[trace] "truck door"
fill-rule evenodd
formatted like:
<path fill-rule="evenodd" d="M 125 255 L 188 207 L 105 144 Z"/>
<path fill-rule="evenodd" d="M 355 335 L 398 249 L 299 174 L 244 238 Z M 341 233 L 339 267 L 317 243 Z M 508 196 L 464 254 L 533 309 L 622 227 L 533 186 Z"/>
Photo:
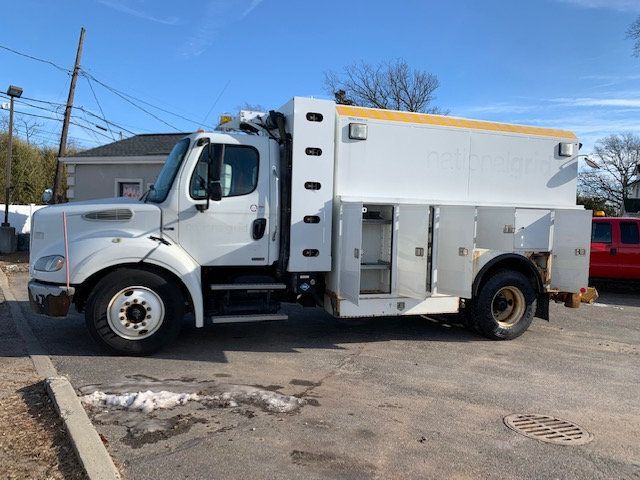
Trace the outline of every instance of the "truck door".
<path fill-rule="evenodd" d="M 182 181 L 186 191 L 180 195 L 180 205 L 178 217 L 179 239 L 181 246 L 202 266 L 233 266 L 264 265 L 268 264 L 269 234 L 269 208 L 270 164 L 268 142 L 267 138 L 246 136 L 241 143 L 225 143 L 222 177 L 223 198 L 219 201 L 211 201 L 207 210 L 199 211 L 196 206 L 204 196 L 203 183 L 199 177 L 203 177 L 207 167 L 207 154 L 204 148 L 192 171 L 184 171 L 189 177 L 187 182 Z"/>
<path fill-rule="evenodd" d="M 595 219 L 592 221 L 591 242 L 590 267 L 589 276 L 596 278 L 613 278 L 617 276 L 616 256 L 617 251 L 614 245 L 612 221 L 606 220 L 599 220 Z"/>
<path fill-rule="evenodd" d="M 436 210 L 435 228 L 437 236 L 436 256 L 437 262 L 435 269 L 436 292 L 464 298 L 471 298 L 471 290 L 473 278 L 473 255 L 475 231 L 475 222 L 476 208 L 471 206 L 441 206 Z"/>
<path fill-rule="evenodd" d="M 630 279 L 640 279 L 640 241 L 639 222 L 635 220 L 619 220 L 620 230 L 620 240 L 617 247 L 617 258 L 618 268 L 621 278 Z"/>
<path fill-rule="evenodd" d="M 398 210 L 398 222 L 397 277 L 397 288 L 400 295 L 421 300 L 427 297 L 427 288 L 429 248 L 428 242 L 430 207 L 423 205 L 399 205 Z"/>

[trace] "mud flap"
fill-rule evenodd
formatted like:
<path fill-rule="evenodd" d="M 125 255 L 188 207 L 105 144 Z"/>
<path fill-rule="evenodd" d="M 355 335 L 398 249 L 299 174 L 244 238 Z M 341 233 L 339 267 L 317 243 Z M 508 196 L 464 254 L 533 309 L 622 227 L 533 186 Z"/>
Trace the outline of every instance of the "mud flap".
<path fill-rule="evenodd" d="M 548 293 L 543 293 L 538 295 L 536 306 L 535 317 L 545 320 L 550 321 L 549 308 L 550 301 Z"/>

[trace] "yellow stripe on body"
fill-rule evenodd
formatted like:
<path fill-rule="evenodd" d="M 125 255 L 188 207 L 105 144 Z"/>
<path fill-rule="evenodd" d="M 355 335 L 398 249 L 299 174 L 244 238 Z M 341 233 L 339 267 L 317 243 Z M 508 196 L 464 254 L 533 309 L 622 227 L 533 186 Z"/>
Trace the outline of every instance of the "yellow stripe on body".
<path fill-rule="evenodd" d="M 364 118 L 371 119 L 423 124 L 452 127 L 524 134 L 553 137 L 572 139 L 577 139 L 575 133 L 566 130 L 509 124 L 444 116 L 436 115 L 369 108 L 341 105 L 337 105 L 336 108 L 338 115 Z"/>

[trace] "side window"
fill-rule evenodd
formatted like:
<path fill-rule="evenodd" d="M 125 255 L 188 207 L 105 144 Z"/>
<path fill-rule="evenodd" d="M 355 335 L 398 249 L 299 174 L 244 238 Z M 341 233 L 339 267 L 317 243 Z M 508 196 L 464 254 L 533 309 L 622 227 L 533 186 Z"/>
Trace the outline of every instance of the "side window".
<path fill-rule="evenodd" d="M 638 229 L 638 222 L 621 222 L 620 226 L 621 230 L 621 243 L 626 244 L 640 244 L 640 237 Z"/>
<path fill-rule="evenodd" d="M 611 223 L 599 222 L 593 222 L 592 225 L 592 242 L 597 243 L 612 243 L 612 230 Z"/>
<path fill-rule="evenodd" d="M 259 158 L 257 150 L 252 147 L 232 145 L 228 145 L 225 149 L 225 153 L 222 178 L 223 184 L 223 195 L 227 197 L 244 195 L 253 192 L 257 186 Z"/>
<path fill-rule="evenodd" d="M 258 176 L 259 157 L 258 152 L 255 148 L 247 146 L 231 145 L 226 145 L 221 177 L 223 196 L 228 197 L 244 195 L 248 194 L 254 191 L 257 186 Z M 190 186 L 190 192 L 193 199 L 202 199 L 206 198 L 206 183 L 208 163 L 206 149 L 203 149 L 197 164 L 192 175 Z"/>
<path fill-rule="evenodd" d="M 190 187 L 190 193 L 191 197 L 197 200 L 206 199 L 206 182 L 208 165 L 207 150 L 205 147 L 201 153 L 191 178 Z"/>

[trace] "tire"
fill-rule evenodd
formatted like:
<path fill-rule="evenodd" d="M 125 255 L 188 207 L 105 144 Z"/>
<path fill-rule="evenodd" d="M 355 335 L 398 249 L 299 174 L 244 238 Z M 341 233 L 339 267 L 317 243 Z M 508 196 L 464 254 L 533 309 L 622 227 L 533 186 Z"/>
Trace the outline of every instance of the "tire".
<path fill-rule="evenodd" d="M 498 270 L 482 285 L 470 308 L 470 326 L 487 338 L 498 340 L 510 340 L 518 337 L 526 331 L 532 322 L 536 309 L 536 293 L 528 278 L 520 272 L 508 270 Z"/>
<path fill-rule="evenodd" d="M 176 338 L 180 331 L 184 312 L 184 299 L 180 288 L 160 275 L 149 271 L 130 269 L 120 269 L 108 274 L 95 285 L 87 301 L 85 312 L 85 320 L 92 338 L 102 347 L 111 353 L 129 355 L 146 355 L 156 351 Z"/>

